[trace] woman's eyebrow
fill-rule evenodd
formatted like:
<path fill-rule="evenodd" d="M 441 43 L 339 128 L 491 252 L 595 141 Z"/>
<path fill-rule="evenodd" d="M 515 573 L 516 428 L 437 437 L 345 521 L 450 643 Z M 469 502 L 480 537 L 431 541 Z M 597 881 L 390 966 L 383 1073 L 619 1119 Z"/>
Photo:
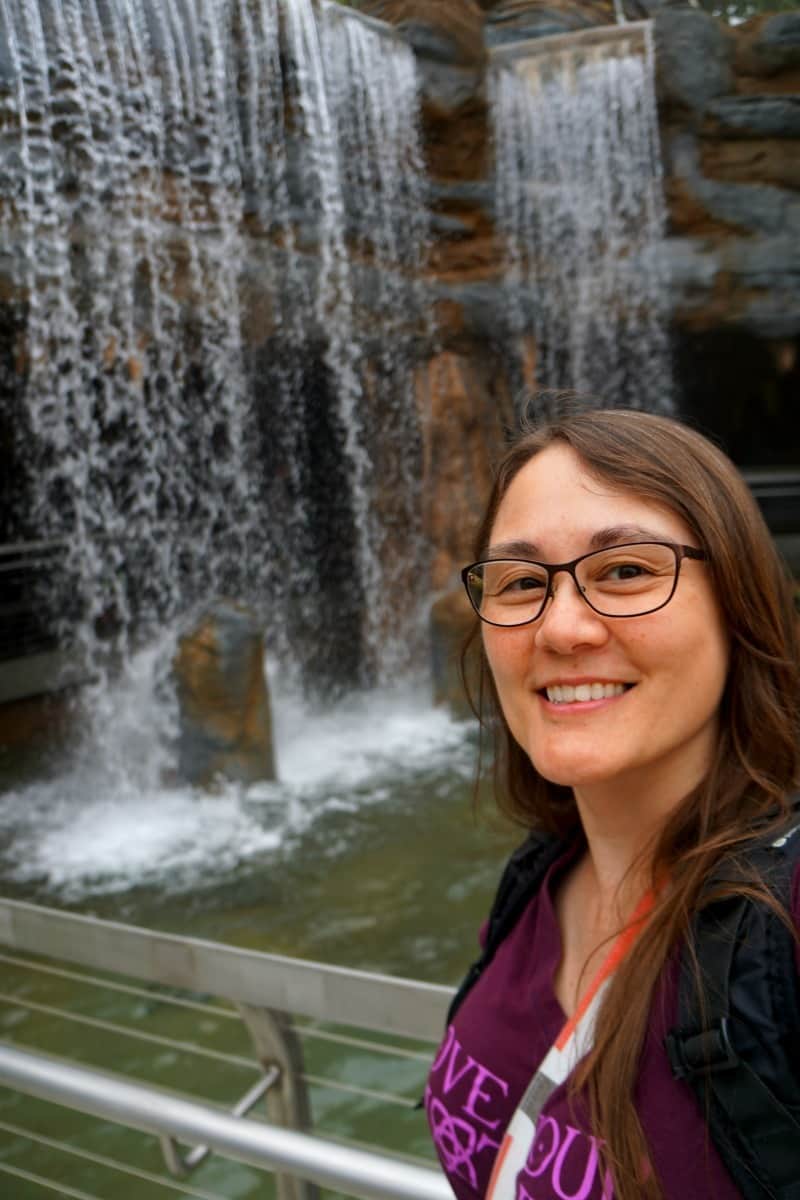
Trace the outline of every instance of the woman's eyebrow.
<path fill-rule="evenodd" d="M 621 524 L 596 531 L 589 540 L 589 544 L 592 549 L 600 549 L 627 542 L 648 541 L 671 541 L 662 531 L 656 531 L 637 524 Z"/>
<path fill-rule="evenodd" d="M 661 531 L 657 531 L 635 524 L 621 524 L 598 530 L 591 535 L 587 543 L 587 552 L 628 542 L 672 540 Z M 525 540 L 513 540 L 491 545 L 486 552 L 486 557 L 490 559 L 516 558 L 543 561 L 541 549 L 537 543 Z"/>
<path fill-rule="evenodd" d="M 541 552 L 537 544 L 523 540 L 516 540 L 494 544 L 486 550 L 486 558 L 495 559 L 510 558 L 537 559 Z"/>

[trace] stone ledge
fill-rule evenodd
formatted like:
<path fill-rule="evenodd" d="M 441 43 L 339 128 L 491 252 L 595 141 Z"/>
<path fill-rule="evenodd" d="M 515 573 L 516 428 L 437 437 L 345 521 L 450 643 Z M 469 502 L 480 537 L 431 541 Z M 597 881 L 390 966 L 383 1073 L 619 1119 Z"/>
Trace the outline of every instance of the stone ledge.
<path fill-rule="evenodd" d="M 800 95 L 750 95 L 746 96 L 730 96 L 711 101 L 707 107 L 707 115 L 717 121 L 726 132 L 736 134 L 742 138 L 765 137 L 800 138 Z"/>

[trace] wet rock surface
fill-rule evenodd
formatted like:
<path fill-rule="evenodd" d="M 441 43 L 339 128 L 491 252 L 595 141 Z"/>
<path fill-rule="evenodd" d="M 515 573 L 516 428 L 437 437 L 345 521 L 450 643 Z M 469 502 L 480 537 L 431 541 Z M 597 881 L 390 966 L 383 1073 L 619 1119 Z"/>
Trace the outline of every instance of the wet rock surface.
<path fill-rule="evenodd" d="M 180 734 L 178 750 L 178 770 L 182 779 L 193 785 L 209 787 L 220 777 L 245 783 L 275 779 L 270 706 L 263 666 L 263 636 L 255 617 L 243 607 L 230 602 L 220 602 L 214 606 L 180 642 L 174 665 L 180 708 Z"/>
<path fill-rule="evenodd" d="M 655 18 L 663 154 L 672 233 L 666 249 L 670 261 L 675 325 L 698 330 L 739 329 L 760 339 L 795 338 L 800 334 L 800 280 L 794 247 L 800 234 L 800 79 L 797 71 L 800 49 L 800 14 L 764 15 L 731 29 L 694 10 L 661 10 Z"/>

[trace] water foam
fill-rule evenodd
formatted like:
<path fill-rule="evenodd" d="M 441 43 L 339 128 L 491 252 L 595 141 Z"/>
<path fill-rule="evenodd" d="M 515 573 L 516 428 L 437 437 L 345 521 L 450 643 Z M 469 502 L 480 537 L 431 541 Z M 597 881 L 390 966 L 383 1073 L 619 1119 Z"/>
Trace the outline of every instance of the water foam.
<path fill-rule="evenodd" d="M 328 713 L 312 712 L 298 697 L 282 696 L 276 704 L 275 727 L 279 782 L 242 786 L 222 781 L 213 793 L 163 783 L 158 777 L 169 757 L 164 749 L 143 754 L 136 739 L 127 739 L 123 758 L 113 759 L 107 744 L 91 754 L 87 746 L 60 776 L 9 791 L 0 800 L 0 875 L 40 897 L 71 901 L 148 886 L 166 894 L 186 892 L 231 878 L 244 864 L 256 864 L 291 848 L 296 839 L 327 813 L 358 813 L 366 804 L 391 804 L 396 782 L 443 772 L 465 779 L 472 773 L 473 757 L 468 726 L 418 696 L 382 692 L 359 695 Z M 151 665 L 139 659 L 135 673 L 140 683 Z"/>

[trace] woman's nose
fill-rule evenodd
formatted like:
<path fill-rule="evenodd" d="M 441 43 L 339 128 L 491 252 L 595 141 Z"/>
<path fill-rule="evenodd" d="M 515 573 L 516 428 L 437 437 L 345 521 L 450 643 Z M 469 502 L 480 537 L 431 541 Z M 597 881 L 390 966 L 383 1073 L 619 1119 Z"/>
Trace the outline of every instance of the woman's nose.
<path fill-rule="evenodd" d="M 552 582 L 551 592 L 541 616 L 536 624 L 536 645 L 546 646 L 561 653 L 570 652 L 580 645 L 600 645 L 608 636 L 607 626 L 602 617 L 593 610 L 583 597 L 575 578 L 565 571 L 555 576 Z"/>

